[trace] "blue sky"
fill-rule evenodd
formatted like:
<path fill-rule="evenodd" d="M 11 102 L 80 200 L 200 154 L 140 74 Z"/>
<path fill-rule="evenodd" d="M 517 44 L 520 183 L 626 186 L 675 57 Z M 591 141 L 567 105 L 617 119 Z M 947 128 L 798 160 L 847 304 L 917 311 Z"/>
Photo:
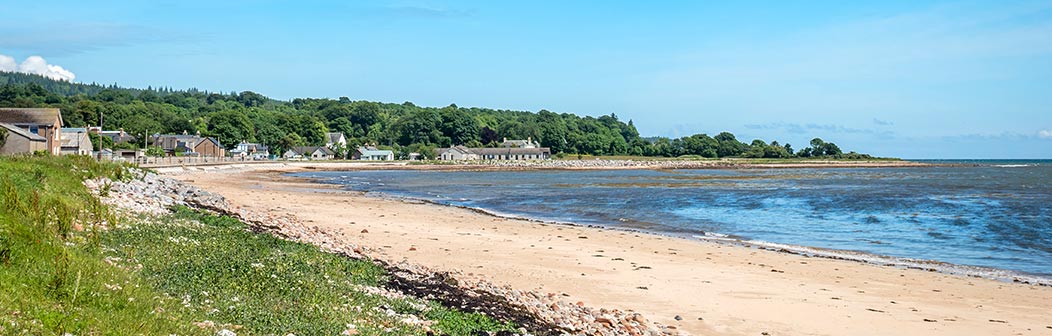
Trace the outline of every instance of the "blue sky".
<path fill-rule="evenodd" d="M 1052 158 L 1052 1 L 918 1 L 665 1 L 643 2 L 597 1 L 261 1 L 0 1 L 0 53 L 18 62 L 35 55 L 76 74 L 76 81 L 139 86 L 193 87 L 224 92 L 250 90 L 281 99 L 300 97 L 341 97 L 432 106 L 459 105 L 596 115 L 615 113 L 622 119 L 632 119 L 643 135 L 679 136 L 730 131 L 746 142 L 757 137 L 802 146 L 815 136 L 861 152 L 909 158 Z"/>

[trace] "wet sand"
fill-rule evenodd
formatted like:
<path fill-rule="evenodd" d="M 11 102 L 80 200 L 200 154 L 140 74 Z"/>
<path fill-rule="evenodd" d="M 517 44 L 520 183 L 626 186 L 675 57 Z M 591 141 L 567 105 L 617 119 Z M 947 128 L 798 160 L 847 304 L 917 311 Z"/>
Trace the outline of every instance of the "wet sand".
<path fill-rule="evenodd" d="M 638 311 L 651 319 L 697 335 L 1024 335 L 1052 335 L 1052 288 L 846 261 L 802 256 L 744 247 L 638 233 L 497 218 L 466 209 L 372 197 L 282 175 L 286 172 L 314 169 L 367 168 L 361 164 L 252 165 L 234 169 L 183 172 L 173 176 L 227 197 L 233 205 L 277 213 L 290 213 L 309 224 L 342 232 L 346 239 L 374 250 L 370 256 L 391 261 L 406 260 L 440 270 L 458 270 L 521 289 L 570 294 L 565 300 L 599 307 Z"/>

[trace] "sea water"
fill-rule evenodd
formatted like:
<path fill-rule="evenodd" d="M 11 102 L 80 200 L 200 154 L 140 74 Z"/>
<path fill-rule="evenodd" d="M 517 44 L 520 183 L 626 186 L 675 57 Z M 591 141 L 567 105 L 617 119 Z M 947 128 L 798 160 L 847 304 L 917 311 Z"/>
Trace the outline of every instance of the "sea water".
<path fill-rule="evenodd" d="M 753 169 L 729 170 L 602 170 L 574 171 L 558 170 L 485 172 L 397 170 L 314 172 L 294 174 L 374 194 L 421 199 L 443 204 L 477 208 L 500 214 L 549 221 L 589 224 L 691 237 L 724 235 L 746 240 L 817 247 L 1003 269 L 1044 276 L 1052 275 L 1052 161 L 972 161 L 953 166 L 894 168 Z"/>

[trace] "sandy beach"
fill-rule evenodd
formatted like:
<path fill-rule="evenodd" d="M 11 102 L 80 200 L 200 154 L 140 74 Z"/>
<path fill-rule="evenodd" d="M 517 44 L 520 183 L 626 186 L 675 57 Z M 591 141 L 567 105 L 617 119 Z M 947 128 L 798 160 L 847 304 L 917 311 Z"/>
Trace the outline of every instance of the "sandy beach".
<path fill-rule="evenodd" d="M 213 169 L 193 171 L 167 170 L 176 178 L 225 196 L 235 206 L 278 214 L 291 214 L 312 225 L 341 232 L 344 238 L 368 248 L 370 256 L 391 261 L 405 260 L 441 270 L 457 270 L 516 288 L 568 295 L 565 300 L 591 306 L 640 312 L 648 318 L 695 335 L 1052 335 L 1052 287 L 1022 284 L 775 252 L 745 247 L 630 232 L 498 218 L 466 209 L 414 202 L 371 197 L 282 175 L 306 169 L 381 169 L 377 166 L 296 164 L 292 165 L 248 165 L 233 169 Z"/>

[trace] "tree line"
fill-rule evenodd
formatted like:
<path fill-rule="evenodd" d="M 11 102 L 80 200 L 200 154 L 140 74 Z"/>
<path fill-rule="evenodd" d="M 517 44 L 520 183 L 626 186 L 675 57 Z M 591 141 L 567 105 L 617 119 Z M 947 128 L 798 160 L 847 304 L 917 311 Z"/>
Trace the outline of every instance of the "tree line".
<path fill-rule="evenodd" d="M 348 139 L 349 147 L 370 143 L 394 150 L 402 156 L 413 151 L 432 156 L 435 149 L 457 145 L 473 147 L 497 146 L 503 139 L 536 139 L 543 147 L 550 147 L 553 154 L 625 155 L 677 157 L 688 155 L 710 158 L 727 157 L 782 158 L 797 157 L 870 158 L 866 154 L 844 153 L 835 144 L 815 138 L 808 147 L 795 152 L 791 145 L 757 140 L 745 144 L 726 131 L 713 136 L 699 134 L 673 139 L 662 137 L 642 138 L 631 121 L 623 121 L 614 114 L 594 117 L 546 111 L 533 112 L 458 106 L 424 107 L 408 102 L 399 104 L 352 100 L 346 97 L 335 99 L 297 98 L 290 101 L 275 100 L 251 91 L 223 93 L 165 88 L 129 89 L 111 85 L 85 84 L 57 81 L 34 75 L 0 72 L 0 107 L 60 107 L 67 127 L 100 126 L 107 130 L 122 129 L 133 136 L 161 133 L 195 133 L 218 138 L 225 147 L 232 148 L 240 141 L 262 143 L 272 147 L 272 153 L 280 153 L 293 146 L 325 144 L 327 132 L 342 132 Z"/>

